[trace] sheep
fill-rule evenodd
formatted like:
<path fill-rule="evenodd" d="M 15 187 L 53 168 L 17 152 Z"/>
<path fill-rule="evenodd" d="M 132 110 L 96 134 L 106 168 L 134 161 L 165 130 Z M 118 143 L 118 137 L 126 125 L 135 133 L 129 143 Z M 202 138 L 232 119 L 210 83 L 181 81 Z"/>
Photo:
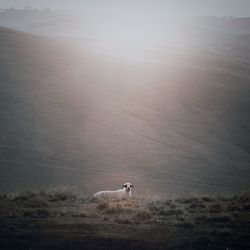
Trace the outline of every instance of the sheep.
<path fill-rule="evenodd" d="M 131 183 L 125 183 L 122 187 L 122 189 L 120 189 L 113 191 L 100 191 L 94 194 L 93 198 L 100 199 L 120 199 L 124 198 L 131 197 L 131 188 L 135 188 L 134 187 Z"/>

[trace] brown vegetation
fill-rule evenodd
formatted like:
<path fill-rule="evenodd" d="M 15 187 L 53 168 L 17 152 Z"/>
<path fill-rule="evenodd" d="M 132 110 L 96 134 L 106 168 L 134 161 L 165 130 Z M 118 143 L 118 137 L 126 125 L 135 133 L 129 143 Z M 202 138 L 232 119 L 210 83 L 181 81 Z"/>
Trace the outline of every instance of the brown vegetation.
<path fill-rule="evenodd" d="M 249 249 L 250 207 L 250 193 L 228 196 L 194 196 L 171 199 L 160 198 L 156 199 L 140 198 L 134 198 L 127 200 L 97 201 L 86 198 L 79 198 L 71 191 L 51 191 L 31 192 L 16 194 L 0 194 L 1 214 L 0 245 L 1 249 L 25 249 L 29 248 L 36 249 L 83 249 L 120 249 L 128 246 L 132 249 L 235 249 Z"/>

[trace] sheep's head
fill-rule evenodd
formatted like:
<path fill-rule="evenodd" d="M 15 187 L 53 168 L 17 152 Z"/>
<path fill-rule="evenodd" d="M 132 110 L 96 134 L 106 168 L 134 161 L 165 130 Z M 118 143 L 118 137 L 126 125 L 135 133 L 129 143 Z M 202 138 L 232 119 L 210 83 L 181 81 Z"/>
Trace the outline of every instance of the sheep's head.
<path fill-rule="evenodd" d="M 126 183 L 121 187 L 127 191 L 125 192 L 130 192 L 132 187 L 133 188 L 135 187 L 130 183 Z"/>

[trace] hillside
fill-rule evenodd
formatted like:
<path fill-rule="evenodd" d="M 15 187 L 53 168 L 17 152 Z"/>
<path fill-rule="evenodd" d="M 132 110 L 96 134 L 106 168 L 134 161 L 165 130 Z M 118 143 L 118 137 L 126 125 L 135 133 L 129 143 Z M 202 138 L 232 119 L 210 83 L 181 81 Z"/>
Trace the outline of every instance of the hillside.
<path fill-rule="evenodd" d="M 118 57 L 112 56 L 113 46 L 101 47 L 88 41 L 83 49 L 29 34 L 1 28 L 0 33 L 0 108 L 0 189 L 6 191 L 20 189 L 58 185 L 76 185 L 83 193 L 90 194 L 103 188 L 114 189 L 127 181 L 133 183 L 138 194 L 160 193 L 219 192 L 239 191 L 248 188 L 250 175 L 249 168 L 250 157 L 249 132 L 249 95 L 250 61 L 247 52 L 241 59 L 242 50 L 226 53 L 221 50 L 209 50 L 193 47 L 187 49 L 171 44 L 165 50 L 129 48 Z"/>

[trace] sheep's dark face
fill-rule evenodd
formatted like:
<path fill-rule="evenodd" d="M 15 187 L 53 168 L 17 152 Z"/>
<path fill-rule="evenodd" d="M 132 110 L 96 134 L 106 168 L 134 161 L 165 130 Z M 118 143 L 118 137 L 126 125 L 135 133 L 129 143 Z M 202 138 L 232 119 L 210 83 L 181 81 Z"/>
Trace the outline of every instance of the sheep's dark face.
<path fill-rule="evenodd" d="M 133 188 L 135 187 L 130 183 L 126 183 L 122 186 L 123 190 L 125 187 L 126 192 L 130 192 L 132 187 Z"/>

